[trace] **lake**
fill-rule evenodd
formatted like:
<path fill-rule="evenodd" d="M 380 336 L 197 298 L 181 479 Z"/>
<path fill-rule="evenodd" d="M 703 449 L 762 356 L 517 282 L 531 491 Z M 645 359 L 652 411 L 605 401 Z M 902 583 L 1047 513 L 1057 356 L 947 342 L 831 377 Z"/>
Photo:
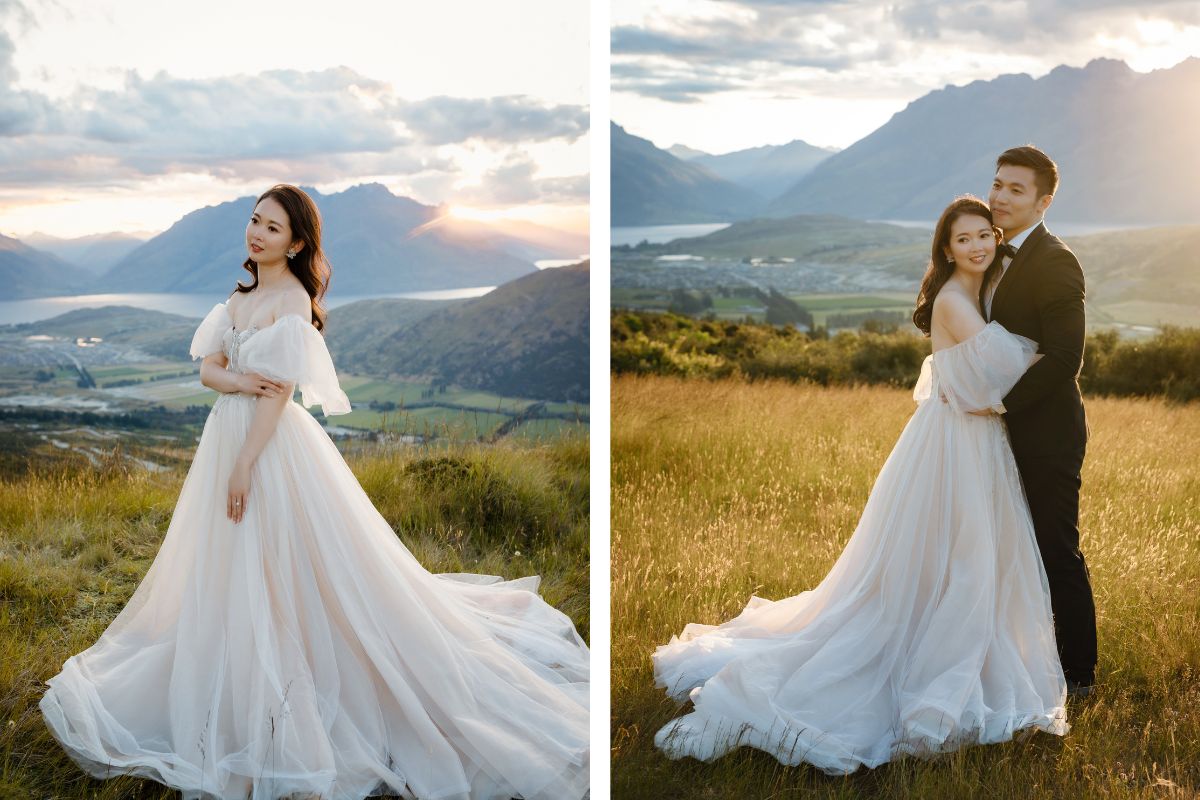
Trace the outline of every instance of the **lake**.
<path fill-rule="evenodd" d="M 13 301 L 0 301 L 0 325 L 32 322 L 50 318 L 76 309 L 123 305 L 198 318 L 203 318 L 216 303 L 223 301 L 224 297 L 218 294 L 152 293 L 113 293 L 36 298 Z M 330 309 L 364 299 L 401 298 L 435 300 L 479 297 L 491 291 L 495 286 L 372 295 L 342 295 L 332 292 L 325 297 L 325 308 Z"/>
<path fill-rule="evenodd" d="M 1082 236 L 1113 231 L 1141 229 L 1158 226 L 1147 224 L 1119 224 L 1066 222 L 1051 220 L 1046 220 L 1046 226 L 1053 234 L 1065 237 Z M 867 221 L 890 224 L 902 227 L 926 229 L 932 233 L 936 220 L 917 220 L 878 219 Z"/>
<path fill-rule="evenodd" d="M 732 223 L 707 223 L 705 224 L 682 224 L 643 226 L 620 226 L 611 228 L 611 246 L 629 245 L 633 246 L 644 240 L 652 244 L 668 242 L 680 238 L 703 236 L 727 227 Z"/>
<path fill-rule="evenodd" d="M 613 227 L 611 231 L 611 246 L 629 245 L 633 246 L 644 240 L 652 244 L 665 243 L 680 238 L 703 236 L 727 227 L 731 223 L 710 223 L 706 224 L 686 224 Z M 1047 225 L 1053 233 L 1063 236 L 1079 236 L 1118 230 L 1128 230 L 1155 226 L 1143 224 L 1119 224 L 1063 222 L 1048 220 Z M 903 227 L 928 229 L 931 233 L 936 219 L 918 220 L 880 219 L 868 221 L 895 225 Z"/>

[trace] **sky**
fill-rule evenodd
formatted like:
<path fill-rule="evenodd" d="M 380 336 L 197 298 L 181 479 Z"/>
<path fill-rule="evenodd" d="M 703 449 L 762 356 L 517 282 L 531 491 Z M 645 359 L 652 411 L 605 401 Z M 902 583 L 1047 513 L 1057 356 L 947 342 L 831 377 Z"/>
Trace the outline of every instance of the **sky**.
<path fill-rule="evenodd" d="M 611 110 L 614 122 L 664 148 L 679 143 L 715 154 L 801 139 L 818 146 L 844 148 L 877 129 L 908 104 L 935 89 L 1019 72 L 1041 77 L 1058 65 L 1080 67 L 1099 57 L 1120 59 L 1139 72 L 1168 68 L 1191 56 L 1200 56 L 1200 3 L 1190 0 L 1119 2 L 1112 0 L 1003 0 L 943 2 L 936 0 L 612 0 Z"/>
<path fill-rule="evenodd" d="M 329 193 L 372 180 L 427 204 L 446 204 L 458 216 L 487 219 L 520 218 L 575 232 L 587 232 L 589 52 L 587 3 L 557 0 L 518 0 L 513 4 L 460 0 L 416 4 L 365 0 L 262 2 L 214 0 L 163 3 L 159 0 L 0 0 L 0 233 L 19 237 L 35 231 L 65 237 L 113 231 L 158 232 L 196 208 L 259 193 L 278 181 L 308 185 Z"/>

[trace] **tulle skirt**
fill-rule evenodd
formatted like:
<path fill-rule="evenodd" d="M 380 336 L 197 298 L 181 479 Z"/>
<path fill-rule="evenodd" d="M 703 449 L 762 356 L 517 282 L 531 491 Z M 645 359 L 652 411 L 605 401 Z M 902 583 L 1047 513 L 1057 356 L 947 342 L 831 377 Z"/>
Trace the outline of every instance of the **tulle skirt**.
<path fill-rule="evenodd" d="M 653 654 L 655 682 L 680 701 L 694 700 L 694 710 L 662 727 L 654 741 L 668 756 L 710 760 L 741 745 L 762 749 L 788 765 L 806 762 L 834 775 L 852 772 L 861 766 L 874 767 L 903 754 L 929 755 L 969 744 L 999 742 L 1026 728 L 1066 734 L 1065 681 L 1056 651 L 1048 588 L 1023 490 L 1001 420 L 958 413 L 935 398 L 921 403 L 880 472 L 854 534 L 827 577 L 816 588 L 776 602 L 754 597 L 739 616 L 719 626 L 692 624 Z"/>
<path fill-rule="evenodd" d="M 588 784 L 588 651 L 568 618 L 538 597 L 536 577 L 507 582 L 490 576 L 429 574 L 414 558 L 374 507 L 320 425 L 301 406 L 289 401 L 274 434 L 253 467 L 246 515 L 236 526 L 225 515 L 228 476 L 254 416 L 254 397 L 230 394 L 220 396 L 208 418 L 161 550 L 131 600 L 94 645 L 66 662 L 39 704 L 49 727 L 70 756 L 95 778 L 134 773 L 182 790 L 184 798 L 362 797 L 382 793 L 419 798 L 580 798 Z"/>

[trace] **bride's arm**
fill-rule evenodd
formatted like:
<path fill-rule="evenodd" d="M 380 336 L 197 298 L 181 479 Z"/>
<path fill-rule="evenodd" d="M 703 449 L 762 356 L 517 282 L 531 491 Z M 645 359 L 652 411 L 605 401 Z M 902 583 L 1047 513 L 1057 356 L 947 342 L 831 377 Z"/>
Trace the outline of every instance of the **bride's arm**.
<path fill-rule="evenodd" d="M 219 352 L 206 356 L 203 360 L 200 367 L 200 380 L 203 385 L 220 393 L 233 393 L 241 391 L 240 384 L 241 376 L 228 370 L 226 356 Z"/>
<path fill-rule="evenodd" d="M 951 335 L 956 342 L 960 343 L 979 333 L 986 325 L 977 308 L 965 298 L 955 293 L 942 291 L 935 299 L 932 315 L 932 324 L 941 326 Z M 980 409 L 961 409 L 970 414 L 978 416 L 988 416 L 1002 412 L 1002 407 L 995 407 Z"/>
<path fill-rule="evenodd" d="M 240 521 L 245 512 L 248 501 L 251 468 L 263 449 L 274 433 L 285 406 L 292 398 L 293 383 L 283 383 L 284 391 L 274 396 L 261 396 L 257 398 L 252 423 L 234 465 L 228 486 L 227 514 L 235 523 Z"/>
<path fill-rule="evenodd" d="M 235 523 L 241 520 L 247 507 L 250 484 L 250 469 L 274 433 L 286 405 L 291 401 L 295 384 L 290 382 L 275 382 L 283 388 L 278 394 L 261 396 L 256 399 L 254 415 L 249 430 L 237 457 L 228 485 L 227 514 Z M 285 298 L 281 308 L 276 312 L 275 319 L 287 313 L 297 313 L 310 314 L 312 309 L 305 294 L 303 298 L 303 312 L 299 297 L 292 295 Z"/>
<path fill-rule="evenodd" d="M 200 369 L 201 384 L 220 393 L 241 393 L 271 396 L 282 391 L 284 387 L 282 383 L 274 381 L 256 373 L 236 373 L 227 369 L 228 360 L 223 353 L 215 353 L 203 358 Z"/>

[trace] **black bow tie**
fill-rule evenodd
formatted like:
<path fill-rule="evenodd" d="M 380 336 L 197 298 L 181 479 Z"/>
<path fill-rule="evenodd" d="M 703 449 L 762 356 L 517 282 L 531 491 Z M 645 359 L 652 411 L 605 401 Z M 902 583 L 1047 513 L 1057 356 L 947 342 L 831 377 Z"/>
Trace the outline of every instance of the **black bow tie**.
<path fill-rule="evenodd" d="M 997 248 L 997 252 L 1003 257 L 1005 256 L 1011 259 L 1014 258 L 1017 252 L 1017 248 L 1008 243 L 1002 243 Z"/>

